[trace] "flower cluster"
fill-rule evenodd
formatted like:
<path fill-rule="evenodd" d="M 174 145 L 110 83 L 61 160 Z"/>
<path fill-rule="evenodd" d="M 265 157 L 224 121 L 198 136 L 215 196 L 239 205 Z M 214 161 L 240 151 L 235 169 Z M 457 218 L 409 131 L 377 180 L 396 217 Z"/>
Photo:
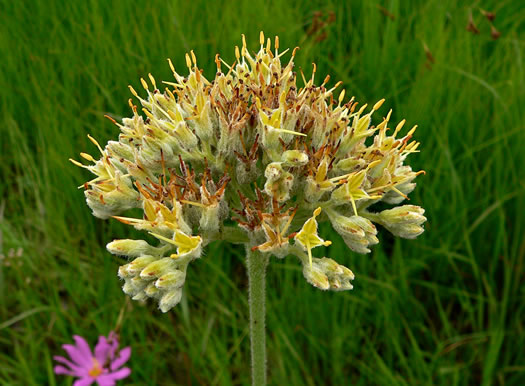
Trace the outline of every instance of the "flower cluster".
<path fill-rule="evenodd" d="M 164 82 L 163 92 L 150 73 L 148 81 L 141 79 L 145 92 L 143 97 L 130 86 L 131 92 L 140 102 L 141 110 L 129 100 L 133 115 L 119 123 L 110 118 L 120 129 L 119 141 L 111 141 L 103 148 L 91 137 L 101 154 L 99 160 L 82 152 L 81 157 L 94 163 L 89 166 L 72 161 L 96 174 L 96 178 L 84 184 L 87 202 L 95 216 L 105 219 L 111 217 L 148 233 L 160 241 L 158 247 L 141 240 L 118 240 L 108 244 L 108 250 L 114 254 L 128 256 L 135 259 L 119 269 L 119 275 L 125 282 L 124 291 L 137 300 L 156 298 L 162 311 L 166 312 L 180 301 L 187 268 L 190 262 L 200 257 L 204 246 L 215 240 L 243 243 L 250 249 L 280 257 L 292 254 L 301 260 L 306 279 L 318 288 L 338 290 L 350 289 L 354 273 L 330 259 L 312 257 L 312 248 L 331 244 L 318 235 L 318 220 L 329 220 L 352 251 L 368 254 L 371 245 L 378 243 L 377 230 L 373 222 L 380 224 L 397 236 L 412 239 L 423 232 L 424 210 L 414 205 L 403 205 L 376 213 L 370 209 L 377 202 L 399 205 L 415 187 L 414 179 L 419 173 L 403 163 L 408 155 L 417 151 L 419 143 L 411 140 L 416 126 L 398 138 L 406 121 L 402 121 L 392 130 L 388 127 L 391 111 L 375 126 L 371 124 L 373 114 L 379 110 L 384 100 L 367 109 L 367 105 L 359 106 L 353 98 L 346 100 L 344 90 L 334 97 L 340 82 L 329 88 L 329 75 L 319 85 L 315 85 L 316 66 L 309 80 L 301 73 L 303 86 L 299 88 L 293 60 L 298 48 L 293 50 L 287 64 L 280 61 L 289 50 L 280 51 L 277 36 L 273 45 L 261 32 L 259 52 L 249 53 L 244 37 L 242 47 L 235 47 L 236 61 L 230 66 L 216 55 L 217 72 L 213 81 L 205 78 L 193 52 L 186 55 L 188 76 L 179 75 L 170 61 L 174 82 Z M 121 213 L 133 208 L 143 209 L 143 218 L 123 217 Z"/>

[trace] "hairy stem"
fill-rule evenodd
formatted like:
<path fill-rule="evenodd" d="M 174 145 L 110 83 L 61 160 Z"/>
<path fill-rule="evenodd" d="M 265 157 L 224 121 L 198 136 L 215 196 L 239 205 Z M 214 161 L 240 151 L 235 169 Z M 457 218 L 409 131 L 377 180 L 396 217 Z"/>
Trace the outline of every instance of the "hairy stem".
<path fill-rule="evenodd" d="M 252 378 L 252 386 L 262 386 L 266 385 L 266 344 L 265 321 L 265 275 L 268 262 L 268 257 L 256 251 L 252 251 L 247 247 L 247 270 L 249 282 L 249 301 L 250 323 L 251 356 Z"/>

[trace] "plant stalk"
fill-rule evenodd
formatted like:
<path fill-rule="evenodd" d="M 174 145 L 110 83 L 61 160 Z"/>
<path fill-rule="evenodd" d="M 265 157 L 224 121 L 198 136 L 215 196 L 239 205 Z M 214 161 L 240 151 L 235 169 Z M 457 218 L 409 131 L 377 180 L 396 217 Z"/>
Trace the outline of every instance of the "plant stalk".
<path fill-rule="evenodd" d="M 250 323 L 251 356 L 252 386 L 265 386 L 267 381 L 266 370 L 266 343 L 265 320 L 265 279 L 266 269 L 269 260 L 268 256 L 262 254 L 256 251 L 252 251 L 247 246 L 247 270 L 249 285 L 249 301 Z"/>

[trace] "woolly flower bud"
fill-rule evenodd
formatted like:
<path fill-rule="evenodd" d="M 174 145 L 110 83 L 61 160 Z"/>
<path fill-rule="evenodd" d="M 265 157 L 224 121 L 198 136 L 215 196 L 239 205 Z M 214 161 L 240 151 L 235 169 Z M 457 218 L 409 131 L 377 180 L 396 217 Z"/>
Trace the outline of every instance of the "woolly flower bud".
<path fill-rule="evenodd" d="M 182 288 L 185 282 L 186 274 L 187 261 L 167 257 L 161 258 L 150 256 L 142 256 L 137 258 L 130 263 L 119 268 L 119 276 L 125 280 L 123 291 L 135 300 L 144 300 L 148 298 L 152 298 L 158 300 L 161 311 L 166 312 L 174 306 L 180 301 L 182 294 Z"/>
<path fill-rule="evenodd" d="M 425 210 L 419 206 L 409 205 L 405 205 L 380 212 L 378 216 L 378 222 L 380 223 L 393 234 L 399 237 L 410 239 L 413 239 L 423 233 L 424 229 L 421 225 L 427 220 L 425 216 L 423 216 Z"/>
<path fill-rule="evenodd" d="M 84 192 L 88 206 L 92 209 L 94 215 L 99 218 L 106 219 L 114 215 L 133 208 L 137 207 L 139 203 L 138 198 L 138 194 L 131 186 L 129 178 L 123 177 L 119 171 L 115 170 L 115 174 L 114 181 L 110 183 L 102 181 L 103 182 L 93 187 L 93 189 Z"/>
<path fill-rule="evenodd" d="M 179 303 L 182 297 L 182 290 L 181 288 L 177 288 L 165 292 L 160 299 L 159 303 L 159 307 L 162 312 L 165 313 L 175 306 Z"/>
<path fill-rule="evenodd" d="M 184 271 L 176 270 L 175 271 L 171 271 L 159 277 L 155 283 L 155 286 L 160 289 L 170 289 L 182 287 L 184 283 L 186 275 Z"/>
<path fill-rule="evenodd" d="M 153 279 L 158 278 L 164 274 L 175 268 L 175 264 L 173 259 L 168 257 L 169 258 L 163 258 L 155 261 L 147 265 L 140 273 L 140 277 L 143 279 Z"/>
<path fill-rule="evenodd" d="M 349 290 L 353 288 L 351 281 L 354 280 L 354 275 L 351 270 L 329 258 L 324 257 L 323 259 L 314 258 L 311 266 L 305 262 L 303 265 L 303 273 L 307 281 L 314 286 L 323 290 L 334 290 L 336 291 Z"/>
<path fill-rule="evenodd" d="M 149 245 L 146 241 L 142 240 L 120 239 L 122 240 L 115 240 L 107 244 L 106 249 L 111 253 L 115 255 L 133 257 L 137 257 L 143 255 L 153 255 L 157 253 L 158 249 Z"/>
<path fill-rule="evenodd" d="M 146 266 L 153 262 L 159 258 L 152 256 L 141 256 L 137 258 L 130 263 L 120 267 L 118 273 L 121 278 L 133 277 L 140 273 Z"/>
<path fill-rule="evenodd" d="M 377 230 L 370 220 L 360 216 L 351 216 L 349 217 L 343 216 L 331 211 L 329 213 L 329 217 L 335 230 L 340 234 L 348 247 L 354 251 L 360 253 L 369 253 L 370 251 L 369 246 L 376 244 L 380 241 L 376 238 Z"/>
<path fill-rule="evenodd" d="M 132 147 L 127 144 L 121 142 L 113 141 L 109 141 L 106 148 L 110 154 L 118 159 L 123 159 L 129 161 L 134 160 L 134 155 Z"/>

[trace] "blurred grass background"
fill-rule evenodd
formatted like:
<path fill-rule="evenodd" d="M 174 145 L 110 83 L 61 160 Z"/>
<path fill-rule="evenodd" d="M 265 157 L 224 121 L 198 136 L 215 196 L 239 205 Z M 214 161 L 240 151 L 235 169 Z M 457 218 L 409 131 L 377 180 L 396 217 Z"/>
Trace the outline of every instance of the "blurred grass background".
<path fill-rule="evenodd" d="M 415 241 L 398 240 L 381 231 L 382 242 L 366 257 L 349 252 L 341 240 L 324 228 L 322 234 L 335 242 L 325 253 L 356 272 L 353 292 L 322 293 L 304 282 L 299 263 L 291 258 L 272 262 L 268 274 L 268 337 L 269 381 L 276 385 L 525 384 L 525 220 L 525 108 L 525 10 L 521 1 L 377 0 L 345 2 L 327 1 L 278 1 L 214 2 L 201 0 L 129 2 L 35 0 L 27 2 L 1 0 L 0 20 L 0 311 L 0 384 L 13 385 L 69 384 L 64 378 L 54 379 L 52 357 L 77 333 L 92 341 L 111 330 L 126 299 L 115 273 L 120 262 L 103 248 L 111 239 L 133 236 L 134 232 L 121 224 L 93 218 L 78 187 L 89 176 L 66 160 L 93 147 L 86 137 L 89 132 L 103 143 L 117 136 L 117 128 L 102 116 L 127 117 L 128 84 L 139 87 L 139 79 L 151 71 L 158 80 L 172 78 L 165 58 L 171 57 L 178 69 L 184 69 L 184 53 L 193 48 L 206 75 L 213 78 L 216 52 L 231 63 L 242 32 L 255 50 L 259 31 L 280 37 L 281 47 L 301 46 L 296 62 L 308 74 L 316 61 L 319 75 L 330 74 L 333 85 L 338 79 L 358 101 L 373 103 L 385 96 L 384 112 L 393 107 L 394 123 L 406 117 L 408 127 L 417 123 L 422 152 L 411 156 L 409 164 L 428 173 L 420 177 L 410 202 L 426 207 L 428 220 L 425 233 Z M 126 306 L 121 342 L 133 347 L 131 384 L 230 385 L 246 384 L 250 381 L 246 286 L 242 249 L 216 243 L 208 249 L 206 257 L 191 265 L 184 300 L 172 313 L 161 314 L 152 303 L 144 307 L 134 301 Z M 497 40 L 479 7 L 496 13 L 494 25 L 501 34 Z M 470 11 L 480 34 L 466 31 Z"/>

